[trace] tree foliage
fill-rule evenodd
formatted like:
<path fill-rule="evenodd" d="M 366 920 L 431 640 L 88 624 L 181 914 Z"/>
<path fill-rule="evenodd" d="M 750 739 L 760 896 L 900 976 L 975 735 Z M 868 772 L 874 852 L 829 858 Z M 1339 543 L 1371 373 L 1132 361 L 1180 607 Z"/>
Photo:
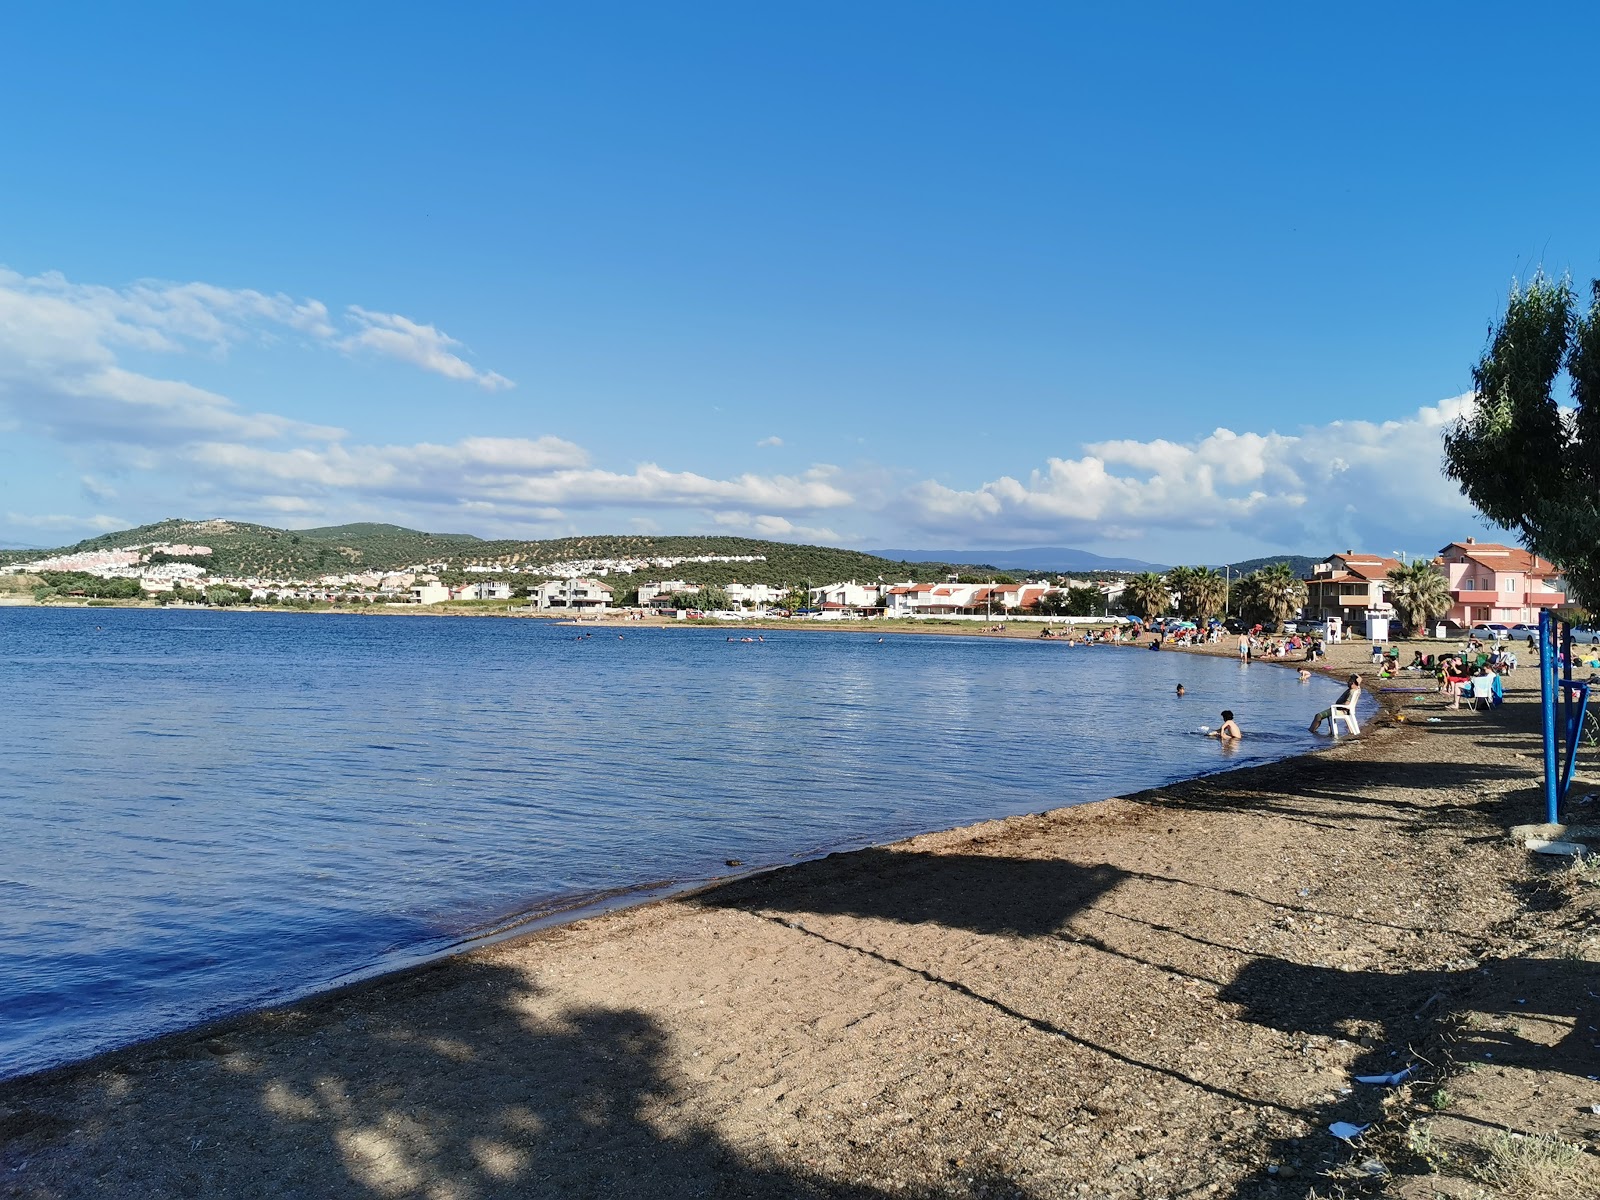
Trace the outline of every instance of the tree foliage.
<path fill-rule="evenodd" d="M 1432 618 L 1448 612 L 1452 604 L 1446 576 L 1430 562 L 1419 559 L 1390 571 L 1385 582 L 1385 589 L 1389 599 L 1406 626 L 1417 633 Z"/>
<path fill-rule="evenodd" d="M 1296 574 L 1288 562 L 1284 561 L 1254 571 L 1239 580 L 1234 595 L 1242 615 L 1248 620 L 1278 626 L 1305 605 L 1307 594 L 1306 585 Z"/>
<path fill-rule="evenodd" d="M 1188 614 L 1198 621 L 1203 622 L 1222 616 L 1226 608 L 1228 596 L 1228 584 L 1223 574 L 1213 568 L 1202 567 L 1194 569 L 1194 574 L 1188 585 L 1187 600 Z"/>
<path fill-rule="evenodd" d="M 1586 604 L 1600 603 L 1600 280 L 1591 284 L 1591 303 L 1583 310 L 1569 279 L 1553 280 L 1540 273 L 1524 287 L 1513 284 L 1503 319 L 1490 330 L 1489 343 L 1473 371 L 1475 403 L 1444 435 L 1444 471 L 1483 515 L 1496 524 L 1516 532 L 1523 545 L 1562 567 L 1571 592 Z M 1558 380 L 1564 370 L 1575 407 L 1564 409 L 1555 396 Z"/>
<path fill-rule="evenodd" d="M 99 599 L 140 599 L 143 594 L 139 580 L 125 577 L 104 578 L 83 572 L 68 572 L 46 571 L 39 574 L 42 583 L 33 589 L 34 596 L 40 600 L 58 596 L 80 596 Z"/>
<path fill-rule="evenodd" d="M 1168 611 L 1171 605 L 1171 597 L 1168 583 L 1164 577 L 1153 572 L 1144 572 L 1134 576 L 1128 583 L 1125 590 L 1125 599 L 1129 607 L 1147 620 L 1151 619 Z"/>
<path fill-rule="evenodd" d="M 1166 577 L 1168 588 L 1176 593 L 1178 611 L 1183 617 L 1202 622 L 1221 615 L 1227 604 L 1228 588 L 1223 574 L 1213 568 L 1201 566 L 1179 566 L 1169 571 Z"/>

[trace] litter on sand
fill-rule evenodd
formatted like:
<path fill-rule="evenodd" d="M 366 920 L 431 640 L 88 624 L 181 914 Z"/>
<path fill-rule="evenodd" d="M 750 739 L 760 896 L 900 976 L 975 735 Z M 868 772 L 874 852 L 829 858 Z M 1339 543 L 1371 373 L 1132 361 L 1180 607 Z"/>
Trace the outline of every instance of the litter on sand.
<path fill-rule="evenodd" d="M 1364 1084 L 1384 1086 L 1396 1086 L 1402 1083 L 1414 1073 L 1416 1069 L 1415 1064 L 1396 1072 L 1385 1074 L 1354 1076 L 1355 1082 Z"/>
<path fill-rule="evenodd" d="M 1359 1136 L 1368 1128 L 1370 1123 L 1359 1125 L 1343 1121 L 1332 1123 L 1329 1127 L 1329 1133 L 1336 1138 L 1346 1141 L 1352 1141 Z"/>

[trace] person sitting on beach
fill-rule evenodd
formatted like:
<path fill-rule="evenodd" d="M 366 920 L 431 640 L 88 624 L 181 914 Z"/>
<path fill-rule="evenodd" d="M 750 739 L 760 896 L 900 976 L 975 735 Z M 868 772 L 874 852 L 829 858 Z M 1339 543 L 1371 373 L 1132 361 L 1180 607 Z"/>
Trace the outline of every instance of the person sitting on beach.
<path fill-rule="evenodd" d="M 1230 710 L 1222 710 L 1223 725 L 1217 731 L 1208 731 L 1207 736 L 1226 741 L 1236 740 L 1242 737 L 1242 731 L 1234 719 L 1234 713 Z"/>
<path fill-rule="evenodd" d="M 1351 675 L 1347 687 L 1335 703 L 1328 708 L 1320 711 L 1315 715 L 1309 727 L 1310 732 L 1317 733 L 1322 722 L 1328 721 L 1332 729 L 1332 707 L 1353 707 L 1359 699 L 1362 691 L 1362 677 L 1358 675 Z"/>

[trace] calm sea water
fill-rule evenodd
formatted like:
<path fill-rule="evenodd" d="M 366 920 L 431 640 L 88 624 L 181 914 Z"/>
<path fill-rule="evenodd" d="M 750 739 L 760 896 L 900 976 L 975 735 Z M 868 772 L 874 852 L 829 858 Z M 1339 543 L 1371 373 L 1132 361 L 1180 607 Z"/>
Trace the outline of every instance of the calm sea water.
<path fill-rule="evenodd" d="M 448 951 L 536 912 L 731 873 L 724 860 L 742 859 L 744 870 L 982 819 L 1081 802 L 1303 750 L 1309 718 L 1337 689 L 1263 664 L 1047 642 L 776 631 L 763 644 L 731 643 L 720 629 L 577 630 L 540 621 L 13 607 L 0 613 L 0 1077 L 19 1074 Z M 1232 707 L 1249 736 L 1232 755 L 1196 731 Z"/>

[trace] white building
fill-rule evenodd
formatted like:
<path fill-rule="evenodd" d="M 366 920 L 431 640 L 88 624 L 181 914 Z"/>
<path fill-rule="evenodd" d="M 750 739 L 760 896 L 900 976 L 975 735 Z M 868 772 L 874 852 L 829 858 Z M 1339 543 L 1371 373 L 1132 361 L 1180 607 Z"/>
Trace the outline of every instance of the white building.
<path fill-rule="evenodd" d="M 780 586 L 760 584 L 743 584 L 735 582 L 727 585 L 724 589 L 734 607 L 763 608 L 781 604 L 788 593 L 788 589 Z"/>
<path fill-rule="evenodd" d="M 540 608 L 555 608 L 599 610 L 609 607 L 613 596 L 613 589 L 602 581 L 590 578 L 552 580 L 540 585 L 532 595 L 533 602 Z"/>
<path fill-rule="evenodd" d="M 698 585 L 692 585 L 682 580 L 664 580 L 641 584 L 638 589 L 638 604 L 643 607 L 661 607 L 660 601 L 674 594 L 683 593 L 690 594 L 697 593 L 699 589 Z"/>
<path fill-rule="evenodd" d="M 513 596 L 513 589 L 509 583 L 497 581 L 468 584 L 453 589 L 451 598 L 473 600 L 510 600 Z"/>
<path fill-rule="evenodd" d="M 883 584 L 873 583 L 862 585 L 853 580 L 847 582 L 831 584 L 809 589 L 808 595 L 810 607 L 830 611 L 873 609 L 879 608 L 884 590 Z"/>
<path fill-rule="evenodd" d="M 447 602 L 451 598 L 450 589 L 435 580 L 418 584 L 410 589 L 411 599 L 413 603 L 425 605 Z"/>

